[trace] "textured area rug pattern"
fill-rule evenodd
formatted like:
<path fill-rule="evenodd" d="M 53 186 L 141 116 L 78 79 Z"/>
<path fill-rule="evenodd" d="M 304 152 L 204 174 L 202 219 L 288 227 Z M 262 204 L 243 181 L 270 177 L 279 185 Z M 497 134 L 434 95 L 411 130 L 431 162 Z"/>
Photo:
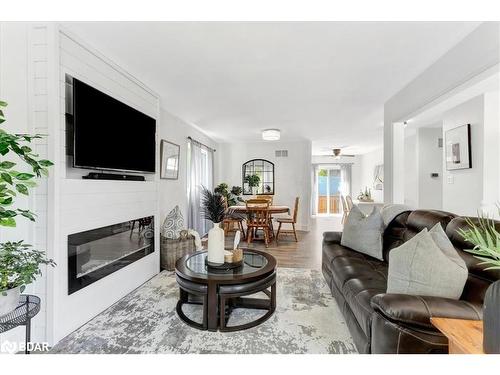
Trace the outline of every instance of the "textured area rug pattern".
<path fill-rule="evenodd" d="M 259 326 L 247 330 L 235 332 L 214 332 L 202 331 L 189 327 L 178 318 L 175 309 L 179 293 L 174 274 L 170 271 L 161 273 L 128 295 L 86 324 L 59 342 L 50 352 L 55 353 L 242 353 L 357 353 L 342 315 L 319 270 L 279 268 L 277 279 L 277 309 L 271 318 Z M 228 324 L 234 325 L 254 318 L 263 311 L 235 309 Z M 199 306 L 187 307 L 185 313 L 196 320 L 201 314 Z"/>

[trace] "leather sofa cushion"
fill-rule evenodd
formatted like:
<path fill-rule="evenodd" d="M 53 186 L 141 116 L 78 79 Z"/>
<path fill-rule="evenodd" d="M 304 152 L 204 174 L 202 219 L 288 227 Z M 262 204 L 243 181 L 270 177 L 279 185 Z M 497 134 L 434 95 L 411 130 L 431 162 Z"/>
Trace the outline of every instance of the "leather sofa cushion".
<path fill-rule="evenodd" d="M 339 289 L 342 290 L 344 285 L 348 280 L 360 278 L 367 279 L 374 279 L 378 278 L 387 279 L 387 271 L 388 267 L 386 263 L 368 257 L 348 256 L 338 256 L 332 262 L 330 268 L 332 271 L 334 281 Z"/>
<path fill-rule="evenodd" d="M 482 305 L 460 300 L 456 300 L 438 297 L 418 296 L 399 294 L 379 294 L 372 299 L 371 303 L 373 308 L 391 321 L 408 326 L 414 326 L 433 330 L 435 329 L 430 321 L 430 317 L 446 317 L 459 319 L 478 320 L 482 319 Z"/>
<path fill-rule="evenodd" d="M 374 311 L 369 302 L 373 296 L 381 293 L 385 293 L 387 286 L 387 277 L 388 267 L 386 263 L 356 252 L 353 250 L 337 244 L 332 244 L 323 246 L 323 256 L 329 258 L 328 265 L 336 288 L 341 291 L 345 299 L 357 321 L 366 336 L 370 337 L 372 314 Z"/>
<path fill-rule="evenodd" d="M 332 262 L 335 258 L 340 257 L 347 257 L 358 258 L 362 259 L 365 257 L 360 253 L 358 253 L 348 248 L 343 246 L 338 243 L 333 243 L 329 244 L 323 244 L 323 263 L 327 263 L 330 268 Z"/>
<path fill-rule="evenodd" d="M 371 331 L 372 315 L 374 311 L 373 307 L 371 305 L 371 300 L 374 296 L 385 292 L 386 288 L 386 280 L 381 274 L 379 277 L 371 278 L 357 278 L 346 281 L 342 289 L 342 292 L 346 301 L 349 305 L 361 328 L 367 337 L 371 337 Z M 380 275 L 376 273 L 373 275 Z"/>

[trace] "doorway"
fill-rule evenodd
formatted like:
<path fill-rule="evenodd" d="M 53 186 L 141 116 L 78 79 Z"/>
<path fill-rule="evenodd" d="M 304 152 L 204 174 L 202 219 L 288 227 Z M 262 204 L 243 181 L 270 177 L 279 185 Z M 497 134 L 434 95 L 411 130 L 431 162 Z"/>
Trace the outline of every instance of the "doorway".
<path fill-rule="evenodd" d="M 331 215 L 340 214 L 341 210 L 340 198 L 341 176 L 341 172 L 339 166 L 320 166 L 317 170 L 317 176 L 315 176 L 317 181 L 317 191 L 315 192 L 317 197 L 317 203 L 316 211 L 318 215 Z"/>

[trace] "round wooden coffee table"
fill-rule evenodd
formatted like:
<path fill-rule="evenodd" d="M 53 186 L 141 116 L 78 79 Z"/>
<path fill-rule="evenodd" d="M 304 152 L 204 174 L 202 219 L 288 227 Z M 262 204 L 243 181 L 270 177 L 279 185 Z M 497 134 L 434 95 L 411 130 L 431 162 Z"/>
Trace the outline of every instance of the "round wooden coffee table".
<path fill-rule="evenodd" d="M 274 257 L 267 253 L 251 249 L 244 249 L 243 254 L 244 261 L 242 266 L 229 270 L 210 270 L 205 263 L 207 252 L 203 251 L 187 255 L 179 259 L 176 263 L 176 277 L 180 290 L 180 296 L 176 309 L 179 317 L 187 324 L 195 328 L 213 331 L 235 331 L 250 328 L 262 323 L 274 313 L 276 306 L 276 261 Z M 242 308 L 268 310 L 264 315 L 253 321 L 244 324 L 233 326 L 226 326 L 233 308 Z M 199 304 L 203 305 L 203 317 L 201 322 L 195 322 L 185 315 L 182 308 L 184 304 Z M 269 298 L 245 298 L 245 297 L 262 291 Z"/>

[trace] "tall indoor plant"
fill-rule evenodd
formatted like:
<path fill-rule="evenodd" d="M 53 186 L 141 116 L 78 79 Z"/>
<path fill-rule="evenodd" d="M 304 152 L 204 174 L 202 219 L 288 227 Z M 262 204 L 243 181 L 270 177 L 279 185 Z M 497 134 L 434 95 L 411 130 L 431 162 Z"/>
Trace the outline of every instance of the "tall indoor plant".
<path fill-rule="evenodd" d="M 493 220 L 483 215 L 479 215 L 479 219 L 475 222 L 468 218 L 466 219 L 470 229 L 465 230 L 461 229 L 459 232 L 463 238 L 474 246 L 472 249 L 466 250 L 482 261 L 479 265 L 486 266 L 485 270 L 500 270 L 500 225 Z M 486 353 L 493 353 L 500 354 L 500 280 L 496 280 L 487 290 L 484 298 L 483 321 L 484 329 L 483 348 Z"/>
<path fill-rule="evenodd" d="M 213 222 L 213 228 L 210 229 L 208 233 L 208 253 L 207 257 L 209 262 L 215 264 L 224 264 L 224 230 L 220 227 L 220 223 L 223 222 L 225 215 L 225 210 L 222 195 L 211 191 L 204 187 L 202 187 L 202 211 L 205 219 Z"/>
<path fill-rule="evenodd" d="M 34 222 L 36 215 L 29 210 L 16 207 L 16 199 L 18 194 L 29 195 L 29 190 L 36 186 L 34 179 L 43 175 L 48 175 L 48 168 L 54 164 L 48 160 L 39 158 L 29 145 L 36 139 L 43 138 L 38 134 L 33 135 L 23 134 L 11 134 L 4 129 L 0 128 L 0 226 L 7 227 L 16 227 L 16 217 L 21 216 Z M 55 266 L 53 260 L 46 258 L 43 252 L 32 249 L 31 245 L 26 244 L 22 241 L 0 243 L 0 316 L 5 314 L 14 309 L 18 302 L 20 294 L 26 285 L 34 281 L 41 274 L 40 265 Z M 7 106 L 6 102 L 0 101 L 0 124 L 6 122 L 3 110 Z M 18 165 L 10 159 L 17 159 L 21 161 L 26 171 L 19 171 L 14 168 Z"/>

